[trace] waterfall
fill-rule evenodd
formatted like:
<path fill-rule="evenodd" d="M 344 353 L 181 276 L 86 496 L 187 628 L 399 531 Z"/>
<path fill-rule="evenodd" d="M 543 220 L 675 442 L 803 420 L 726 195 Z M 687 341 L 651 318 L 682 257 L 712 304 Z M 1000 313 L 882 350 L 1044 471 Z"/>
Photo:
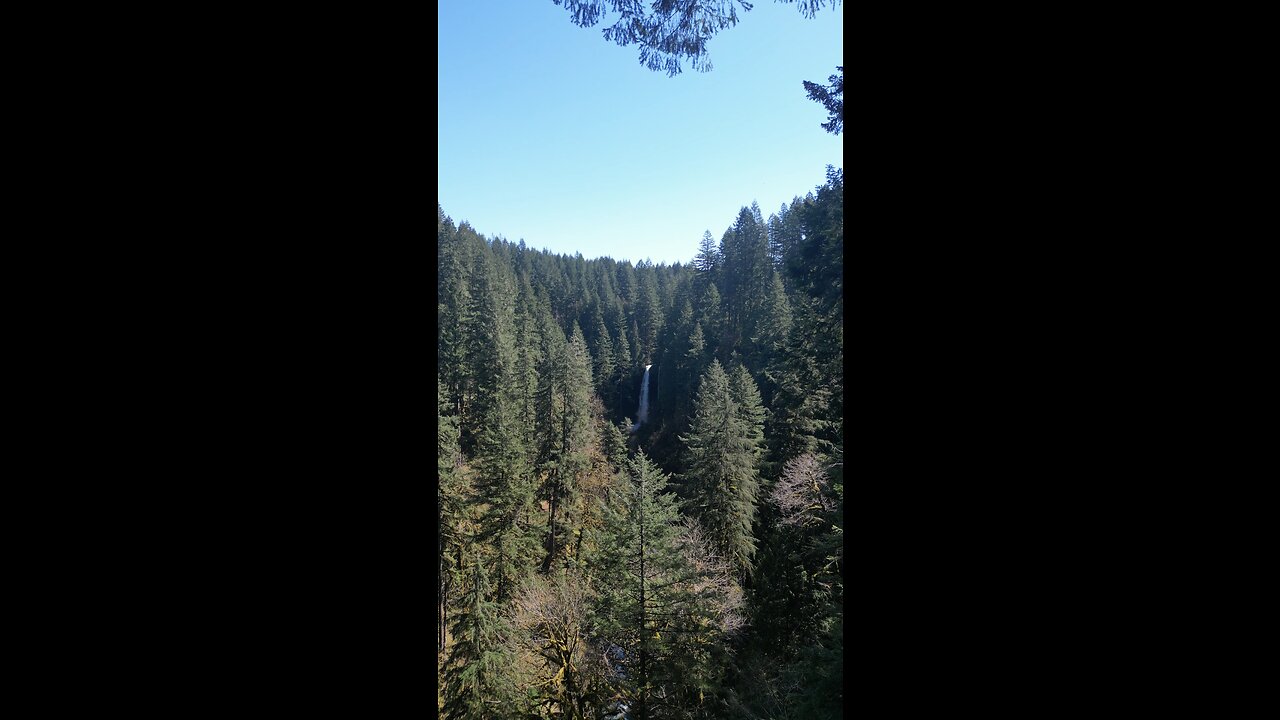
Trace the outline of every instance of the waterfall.
<path fill-rule="evenodd" d="M 641 424 L 647 420 L 648 404 L 649 370 L 653 365 L 650 364 L 645 366 L 645 371 L 640 392 L 639 405 L 636 421 L 631 428 L 631 432 L 635 432 L 639 428 Z"/>

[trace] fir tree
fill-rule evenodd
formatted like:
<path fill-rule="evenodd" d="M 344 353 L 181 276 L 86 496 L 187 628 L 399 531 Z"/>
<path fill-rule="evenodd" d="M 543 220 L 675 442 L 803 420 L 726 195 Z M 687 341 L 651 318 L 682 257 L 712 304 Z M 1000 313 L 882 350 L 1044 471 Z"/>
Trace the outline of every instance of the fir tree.
<path fill-rule="evenodd" d="M 547 482 L 549 492 L 548 547 L 543 570 L 550 568 L 559 548 L 563 548 L 565 543 L 561 536 L 565 534 L 565 528 L 557 525 L 557 516 L 562 506 L 571 510 L 575 507 L 578 482 L 589 466 L 591 377 L 590 358 L 582 332 L 575 321 L 561 368 L 553 370 L 559 395 L 559 446 Z M 570 517 L 570 530 L 582 530 L 572 526 L 572 513 Z"/>
<path fill-rule="evenodd" d="M 596 609 L 599 629 L 603 638 L 624 650 L 638 717 L 647 717 L 646 703 L 650 688 L 651 657 L 660 639 L 654 636 L 652 612 L 654 585 L 678 570 L 674 543 L 678 518 L 674 496 L 664 493 L 666 481 L 640 450 L 629 464 L 613 504 L 606 508 L 596 572 L 600 590 Z"/>
<path fill-rule="evenodd" d="M 465 607 L 457 616 L 451 630 L 454 639 L 444 677 L 444 705 L 441 716 L 449 720 L 491 720 L 506 715 L 515 695 L 511 674 L 512 657 L 507 645 L 507 629 L 498 605 L 486 599 L 489 587 L 488 579 L 481 562 L 473 561 L 470 568 L 470 586 Z"/>
<path fill-rule="evenodd" d="M 437 316 L 438 338 L 438 358 L 448 398 L 458 416 L 465 415 L 469 389 L 473 378 L 469 356 L 468 339 L 472 331 L 472 317 L 473 303 L 470 273 L 474 261 L 473 248 L 467 244 L 467 237 L 453 226 L 452 221 L 439 209 L 440 218 L 438 226 L 438 305 Z"/>
<path fill-rule="evenodd" d="M 515 329 L 515 340 L 517 352 L 516 374 L 521 421 L 526 447 L 536 447 L 537 411 L 537 398 L 539 383 L 539 368 L 542 363 L 542 347 L 538 325 L 537 310 L 541 304 L 526 277 L 520 277 L 520 291 L 516 300 Z"/>
<path fill-rule="evenodd" d="M 539 361 L 537 368 L 537 387 L 535 405 L 535 470 L 540 477 L 546 477 L 555 472 L 560 456 L 560 429 L 563 412 L 562 387 L 567 348 L 565 338 L 549 307 L 543 306 L 538 317 Z"/>
<path fill-rule="evenodd" d="M 630 373 L 635 364 L 625 328 L 617 333 L 614 352 L 616 364 L 615 373 L 625 379 Z"/>
<path fill-rule="evenodd" d="M 726 323 L 723 311 L 721 296 L 718 289 L 714 283 L 709 283 L 704 289 L 695 307 L 695 320 L 701 325 L 709 354 L 717 356 L 721 355 L 720 349 L 724 343 L 726 330 Z M 723 355 L 727 357 L 730 347 L 725 349 Z"/>
<path fill-rule="evenodd" d="M 803 81 L 803 85 L 809 98 L 821 104 L 829 113 L 827 122 L 821 124 L 822 128 L 831 134 L 839 135 L 843 129 L 843 85 L 844 75 L 843 66 L 837 66 L 838 74 L 829 75 L 829 86 L 824 86 L 808 81 Z"/>
<path fill-rule="evenodd" d="M 707 647 L 738 627 L 741 596 L 729 577 L 729 567 L 704 540 L 700 526 L 680 519 L 675 496 L 668 491 L 668 480 L 640 450 L 629 462 L 627 475 L 620 477 L 611 503 L 606 506 L 599 550 L 592 564 L 599 590 L 595 605 L 596 625 L 602 639 L 623 649 L 627 695 L 635 701 L 635 718 L 693 717 L 700 702 L 698 692 L 708 690 L 717 671 Z"/>
<path fill-rule="evenodd" d="M 630 365 L 631 369 L 637 369 L 640 365 L 648 363 L 648 359 L 644 354 L 646 350 L 643 346 L 643 340 L 641 336 L 636 318 L 633 316 L 630 322 L 630 329 L 628 336 L 631 341 L 632 359 Z"/>
<path fill-rule="evenodd" d="M 688 512 L 699 519 L 716 551 L 731 561 L 742 578 L 749 572 L 755 549 L 752 526 L 759 483 L 757 472 L 757 452 L 747 415 L 734 400 L 728 377 L 716 359 L 702 377 L 694 402 L 689 432 L 680 437 L 686 452 L 684 480 L 685 506 Z"/>
<path fill-rule="evenodd" d="M 628 262 L 622 262 L 617 267 L 617 292 L 622 301 L 623 310 L 629 316 L 634 312 L 636 304 L 637 283 L 633 266 Z M 636 339 L 633 333 L 632 340 Z"/>
<path fill-rule="evenodd" d="M 703 240 L 698 241 L 698 255 L 694 260 L 694 269 L 698 270 L 698 276 L 704 283 L 714 281 L 714 274 L 721 264 L 721 256 L 712 237 L 712 231 L 703 231 Z"/>
<path fill-rule="evenodd" d="M 450 551 L 458 546 L 457 521 L 465 512 L 464 497 L 458 477 L 457 468 L 461 461 L 458 443 L 459 432 L 457 418 L 452 413 L 453 407 L 446 394 L 443 381 L 438 378 L 438 413 L 437 417 L 438 451 L 437 497 L 438 549 L 438 614 L 439 618 L 438 639 L 438 648 L 444 650 L 448 615 L 448 599 L 452 578 L 449 561 Z"/>
<path fill-rule="evenodd" d="M 615 361 L 614 373 L 610 380 L 610 388 L 609 393 L 614 401 L 611 407 L 611 418 L 617 418 L 625 409 L 629 402 L 630 398 L 629 382 L 632 378 L 633 362 L 630 347 L 625 330 L 619 330 L 616 336 L 614 353 Z"/>
<path fill-rule="evenodd" d="M 639 349 L 638 353 L 643 363 L 652 364 L 658 350 L 657 340 L 662 324 L 662 307 L 651 268 L 647 268 L 642 272 L 638 273 L 639 283 L 636 314 L 637 318 L 637 334 Z"/>
<path fill-rule="evenodd" d="M 753 344 L 748 353 L 748 361 L 753 369 L 762 375 L 761 390 L 766 406 L 771 402 L 775 388 L 765 371 L 773 360 L 780 354 L 789 334 L 791 323 L 791 310 L 780 275 L 772 271 L 769 291 L 762 308 L 762 321 L 757 327 L 757 337 L 753 339 Z"/>
<path fill-rule="evenodd" d="M 794 307 L 794 318 L 787 341 L 770 363 L 766 374 L 774 391 L 766 427 L 772 462 L 776 464 L 803 454 L 824 451 L 830 447 L 828 436 L 832 376 L 821 366 L 819 346 L 828 341 L 821 336 L 823 329 L 811 307 L 812 302 L 799 298 Z"/>
<path fill-rule="evenodd" d="M 595 385 L 606 407 L 610 406 L 612 397 L 606 395 L 610 387 L 609 381 L 613 374 L 615 364 L 613 343 L 605 324 L 603 315 L 597 306 L 593 317 L 594 329 L 594 335 L 592 351 L 595 363 L 593 376 L 595 380 Z"/>
<path fill-rule="evenodd" d="M 476 360 L 477 389 L 475 405 L 480 423 L 475 453 L 477 505 L 485 507 L 480 540 L 491 550 L 497 598 L 505 600 L 528 569 L 537 544 L 530 523 L 535 488 L 524 438 L 517 368 L 517 353 L 514 341 L 514 314 L 509 287 L 497 269 L 486 262 L 478 276 L 476 340 L 473 355 Z"/>
<path fill-rule="evenodd" d="M 683 366 L 691 380 L 701 376 L 707 355 L 706 345 L 701 323 L 695 323 L 688 341 L 688 348 L 683 357 Z M 690 385 L 695 384 L 690 381 Z"/>
<path fill-rule="evenodd" d="M 736 406 L 745 436 L 746 444 L 750 449 L 753 457 L 753 469 L 758 470 L 765 453 L 764 424 L 766 415 L 757 386 L 751 375 L 743 365 L 738 365 L 730 375 L 729 382 L 731 397 Z"/>
<path fill-rule="evenodd" d="M 441 488 L 450 488 L 454 483 L 455 471 L 461 460 L 459 453 L 458 438 L 459 434 L 457 418 L 453 413 L 453 407 L 447 396 L 443 381 L 438 378 L 438 412 L 437 416 L 438 436 L 438 478 Z"/>
<path fill-rule="evenodd" d="M 614 472 L 621 472 L 625 470 L 628 454 L 626 439 L 630 426 L 630 421 L 627 417 L 616 423 L 603 423 L 602 438 L 602 443 L 605 455 Z"/>

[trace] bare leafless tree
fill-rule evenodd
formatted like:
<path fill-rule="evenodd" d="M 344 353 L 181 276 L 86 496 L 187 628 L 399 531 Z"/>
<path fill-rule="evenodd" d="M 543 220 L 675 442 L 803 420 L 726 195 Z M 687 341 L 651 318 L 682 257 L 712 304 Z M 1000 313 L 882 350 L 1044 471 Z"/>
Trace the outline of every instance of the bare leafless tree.
<path fill-rule="evenodd" d="M 571 719 L 589 717 L 590 699 L 608 668 L 595 657 L 595 649 L 588 641 L 585 630 L 589 609 L 586 581 L 574 570 L 562 570 L 549 575 L 536 575 L 524 584 L 512 608 L 512 624 L 516 634 L 511 640 L 527 652 L 521 653 L 523 669 L 544 699 L 543 703 L 548 709 L 554 705 L 562 718 Z"/>
<path fill-rule="evenodd" d="M 712 551 L 712 546 L 699 523 L 691 518 L 685 518 L 682 522 L 681 532 L 677 539 L 677 545 L 693 572 L 688 579 L 690 593 L 694 596 L 710 601 L 707 605 L 711 612 L 716 627 L 721 633 L 732 634 L 743 626 L 743 596 L 741 588 L 734 579 L 734 568 L 728 560 Z"/>
<path fill-rule="evenodd" d="M 826 469 L 811 452 L 790 459 L 785 465 L 781 477 L 771 492 L 770 500 L 781 512 L 782 524 L 793 526 L 809 524 L 820 520 L 820 513 L 829 512 L 835 509 L 834 499 L 831 495 Z"/>

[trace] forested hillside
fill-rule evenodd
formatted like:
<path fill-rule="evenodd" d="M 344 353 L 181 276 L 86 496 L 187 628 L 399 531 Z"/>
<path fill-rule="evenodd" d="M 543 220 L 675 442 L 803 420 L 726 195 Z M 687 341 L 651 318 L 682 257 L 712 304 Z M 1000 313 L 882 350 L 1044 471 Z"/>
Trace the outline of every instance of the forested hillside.
<path fill-rule="evenodd" d="M 758 207 L 743 208 L 717 242 L 709 232 L 691 250 L 693 264 L 657 265 L 551 254 L 483 236 L 438 208 L 438 633 L 440 704 L 445 718 L 827 718 L 841 715 L 843 570 L 843 172 L 829 168 L 825 184 L 765 218 Z M 647 416 L 636 426 L 641 387 L 647 387 Z"/>

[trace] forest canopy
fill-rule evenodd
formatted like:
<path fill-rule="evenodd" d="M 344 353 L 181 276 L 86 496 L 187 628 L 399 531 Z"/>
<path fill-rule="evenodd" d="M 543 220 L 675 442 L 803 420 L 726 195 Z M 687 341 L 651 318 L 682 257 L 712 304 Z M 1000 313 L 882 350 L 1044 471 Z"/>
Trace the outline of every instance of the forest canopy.
<path fill-rule="evenodd" d="M 742 208 L 716 241 L 709 231 L 690 246 L 693 263 L 657 264 L 554 254 L 483 236 L 438 208 L 438 640 L 439 706 L 445 718 L 835 718 L 842 712 L 843 506 L 843 171 L 829 167 L 824 184 L 765 217 L 757 205 Z"/>

